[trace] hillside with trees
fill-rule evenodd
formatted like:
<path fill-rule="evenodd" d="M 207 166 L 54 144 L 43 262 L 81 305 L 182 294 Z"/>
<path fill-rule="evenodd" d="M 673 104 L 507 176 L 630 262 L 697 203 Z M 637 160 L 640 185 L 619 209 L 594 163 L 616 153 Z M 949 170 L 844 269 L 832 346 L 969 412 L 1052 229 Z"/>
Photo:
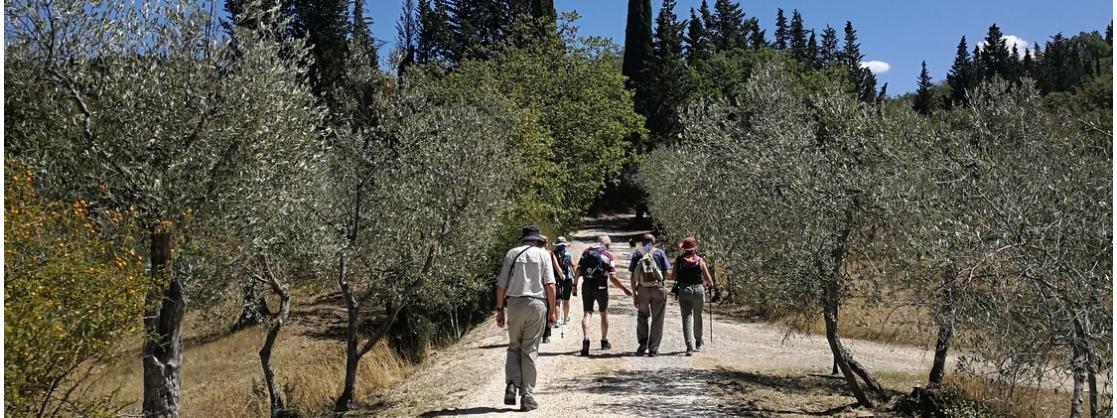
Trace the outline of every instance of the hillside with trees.
<path fill-rule="evenodd" d="M 366 11 L 385 4 L 360 0 L 226 0 L 219 5 L 177 0 L 141 4 L 100 0 L 14 0 L 5 3 L 5 412 L 13 416 L 199 416 L 211 405 L 187 405 L 190 368 L 204 368 L 183 353 L 208 342 L 253 337 L 257 365 L 224 414 L 286 416 L 338 414 L 372 405 L 369 363 L 421 365 L 433 351 L 450 345 L 492 312 L 495 271 L 523 225 L 536 225 L 551 238 L 576 231 L 587 214 L 629 211 L 668 242 L 697 236 L 731 303 L 766 321 L 822 322 L 828 346 L 848 392 L 865 408 L 890 404 L 880 381 L 842 342 L 847 310 L 902 306 L 927 318 L 936 356 L 921 396 L 934 397 L 952 374 L 979 375 L 1010 388 L 1065 375 L 1073 383 L 1065 410 L 1071 417 L 1107 415 L 1112 397 L 1112 31 L 1058 35 L 1023 51 L 1009 47 L 996 24 L 978 44 L 961 37 L 950 70 L 922 67 L 916 92 L 894 97 L 866 66 L 854 22 L 817 28 L 796 9 L 761 18 L 731 0 L 716 0 L 685 11 L 664 0 L 653 17 L 651 0 L 628 0 L 624 42 L 581 34 L 576 13 L 559 13 L 551 0 L 404 0 L 390 62 L 382 62 Z M 325 373 L 274 359 L 319 343 L 338 353 Z M 293 329 L 320 333 L 288 347 Z M 128 398 L 122 381 L 143 392 Z M 772 34 L 761 28 L 768 17 L 776 23 Z M 328 389 L 305 383 L 311 373 Z"/>

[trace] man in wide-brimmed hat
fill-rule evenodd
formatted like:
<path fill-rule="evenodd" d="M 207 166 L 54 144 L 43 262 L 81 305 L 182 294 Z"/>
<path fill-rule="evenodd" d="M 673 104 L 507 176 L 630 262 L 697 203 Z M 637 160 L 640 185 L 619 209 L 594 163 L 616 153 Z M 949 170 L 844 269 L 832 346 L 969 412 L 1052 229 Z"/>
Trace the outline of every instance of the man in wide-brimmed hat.
<path fill-rule="evenodd" d="M 555 306 L 555 278 L 551 255 L 544 247 L 545 239 L 535 226 L 527 226 L 522 229 L 521 245 L 509 250 L 505 257 L 496 289 L 497 325 L 503 327 L 507 324 L 509 335 L 505 372 L 507 385 L 504 400 L 505 405 L 515 405 L 518 394 L 520 401 L 520 409 L 526 411 L 537 409 L 538 404 L 532 395 L 537 378 L 535 362 L 538 357 L 538 349 L 546 328 L 553 324 L 558 310 L 551 310 L 548 316 L 548 306 Z"/>

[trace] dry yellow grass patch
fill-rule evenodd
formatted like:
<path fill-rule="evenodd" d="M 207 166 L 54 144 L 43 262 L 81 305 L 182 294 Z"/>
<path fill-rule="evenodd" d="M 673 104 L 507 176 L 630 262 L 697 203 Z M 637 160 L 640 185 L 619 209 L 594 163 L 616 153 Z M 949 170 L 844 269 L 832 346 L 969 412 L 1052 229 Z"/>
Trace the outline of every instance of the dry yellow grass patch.
<path fill-rule="evenodd" d="M 258 351 L 264 338 L 264 327 L 254 327 L 207 342 L 187 347 L 183 355 L 182 378 L 183 392 L 182 415 L 186 417 L 239 417 L 268 415 L 267 392 L 263 383 Z M 343 341 L 307 336 L 308 329 L 297 326 L 287 326 L 281 333 L 274 350 L 272 362 L 279 384 L 284 387 L 284 397 L 289 407 L 296 408 L 306 415 L 318 415 L 329 410 L 335 397 L 340 393 L 344 375 L 345 354 Z M 361 360 L 356 388 L 358 402 L 373 403 L 372 393 L 409 373 L 412 367 L 398 357 L 382 342 Z M 138 358 L 133 357 L 106 371 L 98 389 L 108 393 L 119 387 L 118 400 L 134 403 L 124 412 L 139 413 L 142 396 L 142 366 Z"/>

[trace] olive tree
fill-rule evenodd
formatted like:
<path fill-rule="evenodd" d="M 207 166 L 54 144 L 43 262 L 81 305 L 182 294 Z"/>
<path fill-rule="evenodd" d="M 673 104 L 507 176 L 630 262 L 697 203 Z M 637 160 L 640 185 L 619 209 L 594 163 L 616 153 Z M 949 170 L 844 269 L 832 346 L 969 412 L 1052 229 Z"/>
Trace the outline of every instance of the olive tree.
<path fill-rule="evenodd" d="M 335 278 L 347 310 L 345 382 L 334 408 L 338 411 L 349 410 L 353 401 L 358 361 L 380 341 L 406 307 L 454 298 L 455 283 L 478 278 L 482 264 L 469 262 L 470 257 L 482 252 L 494 240 L 495 224 L 490 221 L 505 211 L 511 183 L 508 151 L 510 124 L 504 109 L 491 99 L 481 97 L 470 104 L 460 101 L 440 102 L 419 87 L 411 87 L 395 96 L 381 95 L 375 125 L 335 131 L 322 170 L 315 181 L 319 189 L 311 210 L 328 234 L 317 244 L 332 261 L 331 276 Z M 366 320 L 371 316 L 380 318 L 378 324 Z"/>
<path fill-rule="evenodd" d="M 854 284 L 850 261 L 863 256 L 872 241 L 881 210 L 873 204 L 873 195 L 892 156 L 887 153 L 876 123 L 876 110 L 838 92 L 806 99 L 793 91 L 789 77 L 775 62 L 758 69 L 746 88 L 745 101 L 739 106 L 716 102 L 693 107 L 684 114 L 682 144 L 675 150 L 654 151 L 651 158 L 662 161 L 643 170 L 642 181 L 650 193 L 650 211 L 667 229 L 679 228 L 699 234 L 700 240 L 717 233 L 722 242 L 707 246 L 727 256 L 725 265 L 756 278 L 747 285 L 766 295 L 769 305 L 784 312 L 823 316 L 830 347 L 848 385 L 861 404 L 872 405 L 858 379 L 880 394 L 881 386 L 850 354 L 838 337 L 838 309 Z"/>
<path fill-rule="evenodd" d="M 143 315 L 146 334 L 143 350 L 144 414 L 178 416 L 181 396 L 182 322 L 187 303 L 186 286 L 199 279 L 190 268 L 171 274 L 176 241 L 185 242 L 204 234 L 206 229 L 226 226 L 229 215 L 223 205 L 257 186 L 262 174 L 273 169 L 300 164 L 304 148 L 316 145 L 315 125 L 319 116 L 311 94 L 299 81 L 302 71 L 280 57 L 278 44 L 265 41 L 245 48 L 246 55 L 230 62 L 229 44 L 216 28 L 216 20 L 199 4 L 189 2 L 129 3 L 27 0 L 6 3 L 7 31 L 6 105 L 19 110 L 5 117 L 13 128 L 6 137 L 9 155 L 21 158 L 35 169 L 46 193 L 64 197 L 81 196 L 99 188 L 104 193 L 90 204 L 134 210 L 145 234 L 139 245 L 156 286 L 147 296 L 149 310 Z"/>

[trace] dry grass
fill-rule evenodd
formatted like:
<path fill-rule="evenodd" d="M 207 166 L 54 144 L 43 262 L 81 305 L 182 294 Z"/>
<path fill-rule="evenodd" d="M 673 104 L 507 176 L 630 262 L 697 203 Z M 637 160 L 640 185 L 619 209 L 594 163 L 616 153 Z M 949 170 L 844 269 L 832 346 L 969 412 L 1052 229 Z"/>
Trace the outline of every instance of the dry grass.
<path fill-rule="evenodd" d="M 994 410 L 1007 416 L 1023 418 L 1054 418 L 1068 416 L 1072 397 L 1068 392 L 1049 389 L 1020 386 L 1015 386 L 980 377 L 956 374 L 952 374 L 945 377 L 945 383 L 956 385 L 971 398 L 987 403 Z M 1108 399 L 1099 399 L 1099 404 L 1107 404 Z M 1084 409 L 1088 412 L 1088 405 L 1084 405 Z"/>
<path fill-rule="evenodd" d="M 234 333 L 217 337 L 212 329 L 197 324 L 201 322 L 196 316 L 188 319 L 186 341 L 195 341 L 184 350 L 182 373 L 183 396 L 182 417 L 239 417 L 268 415 L 267 391 L 263 383 L 258 351 L 264 339 L 265 328 L 253 327 Z M 317 416 L 331 409 L 333 401 L 340 392 L 344 376 L 345 353 L 343 341 L 316 335 L 319 330 L 294 322 L 283 329 L 274 349 L 272 362 L 289 408 L 295 408 L 304 415 Z M 375 403 L 374 395 L 376 391 L 407 375 L 413 367 L 398 357 L 382 342 L 363 358 L 359 366 L 356 390 L 358 403 Z M 142 368 L 137 350 L 131 350 L 131 357 L 105 369 L 93 392 L 108 393 L 118 388 L 117 400 L 132 403 L 124 413 L 139 413 L 142 394 Z"/>

